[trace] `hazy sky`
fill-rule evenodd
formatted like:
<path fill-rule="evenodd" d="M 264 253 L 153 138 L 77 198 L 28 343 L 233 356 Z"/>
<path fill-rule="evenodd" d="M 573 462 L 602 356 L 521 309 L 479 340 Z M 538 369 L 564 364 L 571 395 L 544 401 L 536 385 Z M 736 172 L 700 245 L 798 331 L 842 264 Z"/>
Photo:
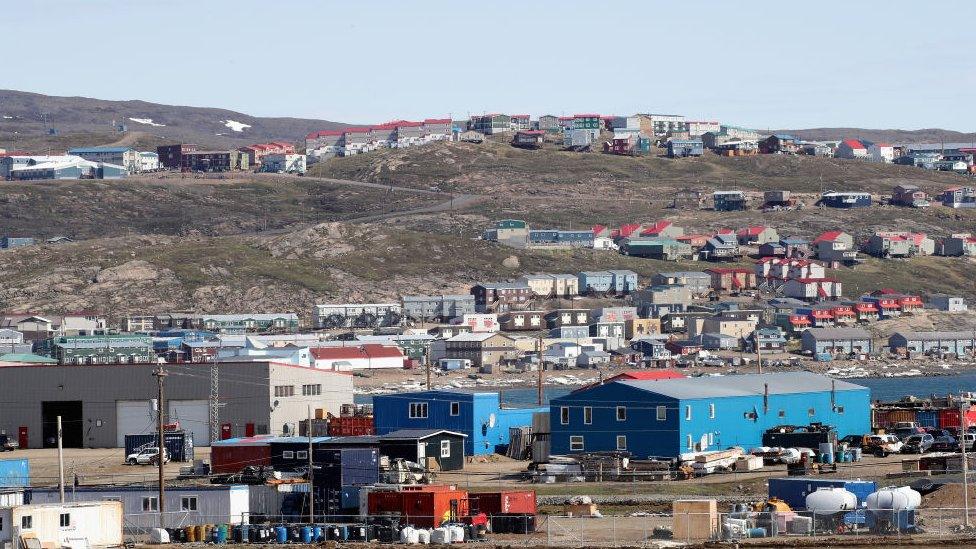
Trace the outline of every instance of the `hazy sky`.
<path fill-rule="evenodd" d="M 240 0 L 39 0 L 5 2 L 0 47 L 16 60 L 0 73 L 0 87 L 44 93 L 228 108 L 259 116 L 294 116 L 366 123 L 452 114 L 456 118 L 487 111 L 540 114 L 670 112 L 764 129 L 839 126 L 912 129 L 932 127 L 976 131 L 976 2 L 969 0 L 932 2 L 902 1 L 743 2 L 727 0 L 693 2 L 540 0 L 494 1 Z"/>

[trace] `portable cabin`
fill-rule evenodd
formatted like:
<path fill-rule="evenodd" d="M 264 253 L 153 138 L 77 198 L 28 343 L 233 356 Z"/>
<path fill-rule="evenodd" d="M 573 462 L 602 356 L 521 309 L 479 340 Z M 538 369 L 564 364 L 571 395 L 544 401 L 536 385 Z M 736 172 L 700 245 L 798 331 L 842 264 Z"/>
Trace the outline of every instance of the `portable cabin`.
<path fill-rule="evenodd" d="M 440 429 L 402 429 L 379 436 L 380 452 L 391 459 L 400 458 L 415 462 L 423 466 L 427 466 L 429 460 L 434 460 L 439 470 L 444 471 L 463 470 L 465 452 L 464 448 L 467 436 L 462 433 Z"/>

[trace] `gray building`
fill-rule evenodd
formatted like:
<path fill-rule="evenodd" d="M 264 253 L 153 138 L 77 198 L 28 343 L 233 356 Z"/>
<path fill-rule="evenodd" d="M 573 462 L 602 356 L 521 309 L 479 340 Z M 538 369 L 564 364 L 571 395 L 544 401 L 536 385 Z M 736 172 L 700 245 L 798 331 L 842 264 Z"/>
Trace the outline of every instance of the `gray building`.
<path fill-rule="evenodd" d="M 944 294 L 934 294 L 929 296 L 928 305 L 932 308 L 942 311 L 949 312 L 963 312 L 969 309 L 963 297 L 951 296 Z"/>
<path fill-rule="evenodd" d="M 4 403 L 0 428 L 11 434 L 26 428 L 29 448 L 51 447 L 55 442 L 57 415 L 62 417 L 64 446 L 71 448 L 91 447 L 102 448 L 122 447 L 126 434 L 153 433 L 155 426 L 154 400 L 157 394 L 157 381 L 153 374 L 156 364 L 100 364 L 96 365 L 25 365 L 0 368 L 0 402 Z M 293 434 L 299 421 L 308 417 L 308 406 L 338 415 L 341 404 L 353 402 L 353 376 L 335 372 L 262 361 L 247 362 L 222 362 L 218 364 L 220 408 L 218 418 L 221 427 L 229 425 L 231 437 L 249 434 Z M 195 446 L 208 446 L 210 441 L 209 400 L 210 393 L 209 370 L 190 365 L 168 364 L 166 368 L 164 422 L 179 422 L 182 428 L 192 433 Z"/>
<path fill-rule="evenodd" d="M 461 318 L 464 314 L 475 314 L 475 299 L 473 295 L 466 295 L 407 296 L 402 297 L 403 313 L 407 318 L 419 321 L 429 321 L 433 320 L 446 322 L 456 318 Z"/>
<path fill-rule="evenodd" d="M 652 275 L 651 280 L 651 285 L 680 285 L 688 287 L 693 294 L 701 294 L 708 293 L 711 288 L 711 276 L 707 273 L 699 271 L 676 271 L 672 272 L 663 272 Z"/>
<path fill-rule="evenodd" d="M 818 354 L 840 355 L 854 353 L 873 353 L 873 346 L 870 332 L 860 328 L 810 328 L 803 332 L 801 338 L 803 351 Z"/>
<path fill-rule="evenodd" d="M 945 332 L 933 331 L 931 332 L 897 332 L 889 337 L 888 344 L 890 349 L 904 349 L 911 353 L 953 354 L 959 356 L 971 355 L 973 351 L 974 331 L 959 331 Z"/>
<path fill-rule="evenodd" d="M 684 311 L 692 300 L 692 293 L 689 287 L 681 285 L 655 285 L 633 293 L 632 302 L 642 317 L 657 316 L 649 314 L 652 310 L 656 311 L 660 309 L 657 305 L 670 305 L 665 309 L 670 312 Z"/>

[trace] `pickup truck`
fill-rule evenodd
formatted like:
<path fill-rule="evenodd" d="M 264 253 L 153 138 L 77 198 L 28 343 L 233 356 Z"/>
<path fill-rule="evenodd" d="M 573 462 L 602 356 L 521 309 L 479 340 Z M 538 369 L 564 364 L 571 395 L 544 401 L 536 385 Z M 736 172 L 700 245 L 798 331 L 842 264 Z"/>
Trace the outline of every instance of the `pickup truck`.
<path fill-rule="evenodd" d="M 11 438 L 5 434 L 0 434 L 0 452 L 9 451 L 13 451 L 19 449 L 19 445 L 18 441 Z"/>

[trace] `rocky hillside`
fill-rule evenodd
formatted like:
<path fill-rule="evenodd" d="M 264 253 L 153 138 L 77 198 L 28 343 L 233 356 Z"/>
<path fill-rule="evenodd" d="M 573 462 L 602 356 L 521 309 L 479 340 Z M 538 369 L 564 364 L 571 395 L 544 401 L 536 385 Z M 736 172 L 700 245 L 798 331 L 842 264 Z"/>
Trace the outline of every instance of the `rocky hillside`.
<path fill-rule="evenodd" d="M 778 132 L 792 134 L 802 139 L 820 141 L 849 139 L 848 138 L 864 139 L 875 142 L 884 142 L 900 144 L 921 143 L 933 143 L 946 142 L 967 143 L 976 141 L 976 133 L 966 133 L 935 128 L 912 130 L 851 128 L 840 127 L 836 128 L 817 128 L 790 130 L 774 130 Z"/>

